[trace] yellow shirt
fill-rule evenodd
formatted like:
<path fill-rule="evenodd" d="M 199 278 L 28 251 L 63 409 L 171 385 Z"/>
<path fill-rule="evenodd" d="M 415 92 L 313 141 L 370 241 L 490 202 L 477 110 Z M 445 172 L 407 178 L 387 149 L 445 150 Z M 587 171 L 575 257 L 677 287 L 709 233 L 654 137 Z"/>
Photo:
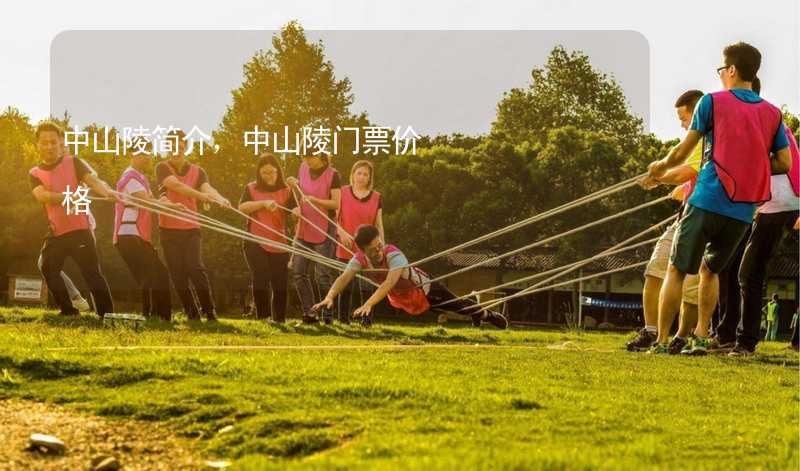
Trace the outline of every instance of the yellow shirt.
<path fill-rule="evenodd" d="M 685 164 L 693 168 L 697 172 L 699 172 L 700 166 L 702 161 L 703 147 L 703 141 L 698 142 L 690 156 L 689 156 L 685 162 Z"/>

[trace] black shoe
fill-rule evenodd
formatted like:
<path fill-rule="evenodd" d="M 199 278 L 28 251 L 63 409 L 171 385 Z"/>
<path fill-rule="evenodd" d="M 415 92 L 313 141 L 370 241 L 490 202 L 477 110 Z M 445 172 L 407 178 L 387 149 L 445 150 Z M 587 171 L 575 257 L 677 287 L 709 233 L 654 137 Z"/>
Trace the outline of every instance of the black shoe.
<path fill-rule="evenodd" d="M 311 315 L 303 315 L 302 318 L 302 323 L 305 324 L 317 324 L 319 323 L 319 319 L 315 316 Z"/>
<path fill-rule="evenodd" d="M 472 314 L 472 323 L 474 327 L 479 327 L 482 325 L 483 317 L 483 312 L 478 312 L 480 313 Z"/>
<path fill-rule="evenodd" d="M 491 324 L 499 329 L 508 329 L 508 320 L 501 314 L 495 311 L 487 311 L 485 314 L 485 320 Z"/>
<path fill-rule="evenodd" d="M 684 347 L 687 345 L 688 341 L 684 338 L 682 338 L 675 336 L 668 345 L 667 350 L 668 354 L 672 355 L 676 355 L 680 354 Z"/>
<path fill-rule="evenodd" d="M 736 344 L 732 350 L 726 356 L 735 357 L 748 357 L 754 355 L 755 351 L 741 345 Z"/>
<path fill-rule="evenodd" d="M 188 321 L 196 322 L 201 320 L 199 313 L 195 312 L 189 312 L 191 313 L 186 313 Z"/>
<path fill-rule="evenodd" d="M 330 315 L 323 315 L 323 323 L 328 326 L 329 326 L 333 324 L 333 317 Z"/>
<path fill-rule="evenodd" d="M 206 313 L 206 318 L 207 322 L 217 322 L 219 321 L 217 317 L 214 312 L 210 312 Z"/>
<path fill-rule="evenodd" d="M 61 310 L 59 314 L 61 316 L 69 317 L 76 316 L 80 315 L 80 311 L 76 308 L 72 308 L 72 309 L 65 310 Z"/>
<path fill-rule="evenodd" d="M 373 323 L 372 320 L 372 316 L 370 315 L 365 315 L 360 318 L 360 322 L 362 326 L 367 328 L 371 327 Z"/>
<path fill-rule="evenodd" d="M 646 328 L 642 328 L 633 339 L 626 344 L 626 350 L 633 352 L 638 352 L 647 351 L 650 347 L 656 341 L 657 337 L 656 333 L 653 333 L 646 330 Z"/>

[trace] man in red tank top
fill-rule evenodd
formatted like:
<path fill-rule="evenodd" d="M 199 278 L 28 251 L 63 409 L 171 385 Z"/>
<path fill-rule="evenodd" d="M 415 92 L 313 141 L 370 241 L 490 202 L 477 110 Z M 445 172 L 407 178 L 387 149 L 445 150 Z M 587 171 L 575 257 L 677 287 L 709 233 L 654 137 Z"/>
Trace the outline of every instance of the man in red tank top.
<path fill-rule="evenodd" d="M 29 171 L 33 196 L 44 206 L 48 218 L 50 229 L 41 250 L 41 270 L 48 287 L 60 309 L 61 315 L 76 315 L 80 312 L 73 306 L 60 273 L 67 258 L 72 258 L 79 268 L 92 293 L 97 314 L 102 317 L 109 312 L 113 312 L 113 304 L 108 285 L 100 269 L 91 223 L 87 214 L 79 214 L 73 209 L 68 213 L 62 203 L 68 186 L 71 191 L 76 190 L 79 184 L 84 184 L 102 196 L 113 198 L 108 185 L 97 177 L 89 165 L 84 161 L 64 153 L 63 130 L 53 122 L 44 122 L 36 128 L 36 144 L 41 162 Z"/>
<path fill-rule="evenodd" d="M 200 226 L 192 216 L 188 216 L 189 222 L 161 215 L 158 220 L 162 247 L 169 272 L 185 313 L 190 320 L 199 320 L 198 306 L 192 293 L 192 288 L 196 294 L 202 310 L 208 321 L 217 321 L 208 274 L 201 257 L 201 237 Z M 230 208 L 230 202 L 220 194 L 210 183 L 205 171 L 201 167 L 186 160 L 186 137 L 182 131 L 176 130 L 170 134 L 176 142 L 177 148 L 173 149 L 168 161 L 160 162 L 156 167 L 157 184 L 160 196 L 165 197 L 172 203 L 181 204 L 195 212 L 199 211 L 198 202 L 213 203 Z"/>
<path fill-rule="evenodd" d="M 479 326 L 485 321 L 503 330 L 509 325 L 503 314 L 474 307 L 477 301 L 473 298 L 456 300 L 457 296 L 439 282 L 430 282 L 430 277 L 423 271 L 415 267 L 410 267 L 404 254 L 395 246 L 383 244 L 378 229 L 371 225 L 363 225 L 358 228 L 354 239 L 359 251 L 351 260 L 343 273 L 336 279 L 324 299 L 312 309 L 332 308 L 336 298 L 355 277 L 363 269 L 382 269 L 386 271 L 373 271 L 365 272 L 367 277 L 380 284 L 374 293 L 366 300 L 364 304 L 353 312 L 353 317 L 362 319 L 365 324 L 371 324 L 372 308 L 387 297 L 390 305 L 411 315 L 419 315 L 429 310 L 432 306 L 447 302 L 447 310 L 471 317 L 474 325 Z"/>

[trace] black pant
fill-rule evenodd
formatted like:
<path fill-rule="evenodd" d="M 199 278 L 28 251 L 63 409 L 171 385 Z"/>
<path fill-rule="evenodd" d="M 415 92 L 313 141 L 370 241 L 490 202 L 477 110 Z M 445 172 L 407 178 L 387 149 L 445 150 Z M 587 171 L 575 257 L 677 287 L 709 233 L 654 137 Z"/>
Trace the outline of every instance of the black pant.
<path fill-rule="evenodd" d="M 101 317 L 114 310 L 111 296 L 108 285 L 100 269 L 94 238 L 89 230 L 77 230 L 55 237 L 46 238 L 41 250 L 42 262 L 41 270 L 48 287 L 60 309 L 62 314 L 75 314 L 79 312 L 72 305 L 63 280 L 60 274 L 67 257 L 72 258 L 79 268 L 84 279 L 89 286 L 93 297 L 96 311 Z"/>
<path fill-rule="evenodd" d="M 740 323 L 741 315 L 741 293 L 738 276 L 739 270 L 750 233 L 749 228 L 728 265 L 719 273 L 719 291 L 718 306 L 712 321 L 712 327 L 713 333 L 721 343 L 735 342 L 737 327 Z"/>
<path fill-rule="evenodd" d="M 250 242 L 244 242 L 243 249 L 245 259 L 250 269 L 252 278 L 251 285 L 253 299 L 256 309 L 256 315 L 258 319 L 266 319 L 271 316 L 274 322 L 284 322 L 287 308 L 288 262 L 290 257 L 289 253 L 273 253 L 265 251 L 260 245 Z M 270 289 L 272 293 L 270 304 Z"/>
<path fill-rule="evenodd" d="M 190 287 L 190 282 L 196 294 L 203 312 L 207 316 L 213 316 L 215 312 L 207 271 L 202 261 L 201 250 L 201 235 L 199 229 L 170 229 L 160 228 L 161 242 L 167 267 L 174 286 L 182 304 L 185 313 L 191 319 L 199 319 L 198 307 Z"/>
<path fill-rule="evenodd" d="M 737 331 L 736 340 L 737 344 L 750 350 L 754 350 L 759 340 L 760 332 L 762 297 L 766 275 L 766 268 L 786 229 L 791 232 L 792 227 L 798 216 L 798 211 L 788 211 L 771 214 L 757 214 L 753 224 L 751 234 L 747 242 L 738 276 L 741 289 L 741 304 L 742 320 Z"/>
<path fill-rule="evenodd" d="M 458 313 L 464 315 L 468 315 L 474 317 L 481 316 L 483 312 L 482 308 L 474 306 L 479 301 L 473 296 L 451 302 L 441 307 L 441 309 Z M 438 282 L 431 283 L 427 298 L 431 306 L 455 299 L 457 296 L 446 288 L 444 285 Z"/>
<path fill-rule="evenodd" d="M 151 244 L 138 236 L 130 235 L 119 235 L 116 247 L 129 269 L 133 277 L 141 289 L 142 299 L 142 312 L 145 317 L 158 316 L 161 320 L 171 321 L 171 300 L 169 275 L 165 266 L 159 258 L 157 253 Z"/>

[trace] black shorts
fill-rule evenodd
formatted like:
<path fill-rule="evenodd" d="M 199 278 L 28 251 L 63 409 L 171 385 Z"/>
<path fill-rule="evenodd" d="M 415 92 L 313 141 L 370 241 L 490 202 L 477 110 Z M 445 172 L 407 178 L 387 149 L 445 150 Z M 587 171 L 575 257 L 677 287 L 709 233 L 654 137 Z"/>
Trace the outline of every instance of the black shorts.
<path fill-rule="evenodd" d="M 672 245 L 671 262 L 681 273 L 697 274 L 703 260 L 712 273 L 720 273 L 728 264 L 745 235 L 750 225 L 742 221 L 695 207 L 690 205 L 681 220 L 680 227 Z"/>

